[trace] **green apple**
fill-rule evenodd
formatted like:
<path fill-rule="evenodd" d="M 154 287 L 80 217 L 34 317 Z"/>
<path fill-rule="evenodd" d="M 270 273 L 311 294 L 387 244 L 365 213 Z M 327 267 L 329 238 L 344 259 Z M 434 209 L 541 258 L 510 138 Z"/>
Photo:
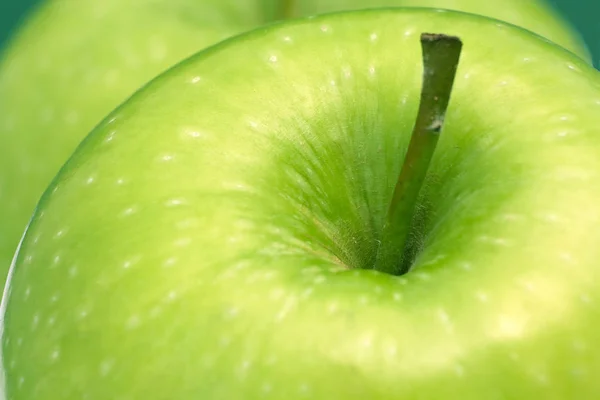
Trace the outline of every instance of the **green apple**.
<path fill-rule="evenodd" d="M 253 0 L 79 0 L 52 0 L 46 2 L 30 19 L 13 41 L 0 64 L 0 189 L 0 283 L 2 284 L 20 235 L 40 195 L 83 137 L 103 118 L 140 86 L 170 66 L 203 48 L 225 38 L 265 23 L 286 17 L 338 10 L 379 6 L 425 6 L 451 8 L 493 16 L 529 28 L 585 57 L 587 52 L 579 39 L 543 1 L 502 0 L 488 3 L 477 0 L 305 0 L 299 1 Z"/>
<path fill-rule="evenodd" d="M 155 79 L 106 118 L 78 147 L 41 199 L 15 256 L 2 304 L 2 356 L 8 400 L 195 399 L 595 399 L 600 390 L 600 346 L 596 343 L 600 326 L 600 73 L 579 57 L 518 27 L 463 13 L 392 9 L 335 14 L 273 25 L 227 41 L 202 52 Z M 393 196 L 417 116 L 422 69 L 419 35 L 427 31 L 459 36 L 464 45 L 443 132 L 411 209 L 390 219 Z M 390 222 L 410 226 L 403 236 L 385 234 Z M 384 257 L 391 250 L 396 236 L 401 258 Z"/>

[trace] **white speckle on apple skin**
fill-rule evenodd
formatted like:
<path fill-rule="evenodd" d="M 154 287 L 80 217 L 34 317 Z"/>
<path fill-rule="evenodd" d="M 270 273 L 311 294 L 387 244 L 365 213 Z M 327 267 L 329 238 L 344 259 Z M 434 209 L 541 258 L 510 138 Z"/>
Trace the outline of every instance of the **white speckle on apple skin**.
<path fill-rule="evenodd" d="M 530 281 L 517 280 L 516 284 L 521 288 L 523 288 L 525 291 L 530 292 L 532 293 L 536 291 L 536 287 L 534 283 Z"/>
<path fill-rule="evenodd" d="M 373 346 L 374 336 L 372 332 L 368 332 L 362 336 L 359 340 L 360 344 L 361 347 L 365 349 L 371 349 Z"/>
<path fill-rule="evenodd" d="M 187 200 L 184 198 L 173 198 L 168 200 L 165 202 L 166 207 L 175 207 L 188 204 Z"/>
<path fill-rule="evenodd" d="M 293 41 L 291 37 L 289 36 L 284 36 L 282 40 L 287 43 L 292 43 Z"/>
<path fill-rule="evenodd" d="M 185 218 L 185 219 L 178 221 L 177 221 L 175 225 L 177 229 L 181 230 L 185 230 L 196 227 L 199 223 L 199 220 L 196 218 Z"/>
<path fill-rule="evenodd" d="M 204 367 L 204 368 L 209 369 L 214 367 L 215 363 L 215 357 L 209 354 L 205 354 L 201 359 L 201 362 Z"/>
<path fill-rule="evenodd" d="M 51 352 L 50 357 L 51 362 L 57 362 L 60 356 L 60 352 L 59 349 L 55 349 Z"/>
<path fill-rule="evenodd" d="M 571 345 L 572 349 L 576 351 L 577 352 L 585 352 L 588 348 L 588 346 L 584 341 L 577 339 L 573 341 Z"/>
<path fill-rule="evenodd" d="M 113 70 L 106 71 L 104 75 L 104 82 L 106 86 L 111 86 L 115 85 L 119 82 L 120 76 L 120 71 L 118 70 Z"/>
<path fill-rule="evenodd" d="M 280 309 L 275 316 L 275 321 L 279 323 L 283 321 L 292 310 L 292 309 L 296 307 L 297 303 L 297 299 L 295 297 L 291 296 L 285 300 L 283 305 Z"/>
<path fill-rule="evenodd" d="M 338 309 L 338 303 L 334 301 L 331 301 L 327 306 L 327 311 L 329 315 L 333 315 L 337 313 Z"/>
<path fill-rule="evenodd" d="M 100 363 L 99 370 L 99 374 L 101 377 L 105 377 L 109 375 L 115 364 L 115 361 L 111 359 L 106 359 Z"/>
<path fill-rule="evenodd" d="M 39 324 L 40 317 L 38 313 L 35 313 L 32 320 L 32 325 L 31 323 L 32 329 L 30 330 L 34 331 L 36 330 Z"/>
<path fill-rule="evenodd" d="M 64 118 L 66 123 L 69 125 L 73 126 L 78 124 L 80 120 L 80 116 L 79 115 L 76 111 L 73 110 L 68 112 L 67 113 Z"/>
<path fill-rule="evenodd" d="M 181 237 L 183 238 L 179 238 L 174 241 L 173 244 L 176 247 L 185 247 L 189 246 L 192 242 L 193 241 L 191 237 Z"/>
<path fill-rule="evenodd" d="M 324 33 L 330 33 L 331 31 L 331 27 L 328 25 L 321 25 L 320 30 Z"/>
<path fill-rule="evenodd" d="M 232 341 L 232 340 L 229 336 L 225 335 L 224 335 L 220 337 L 219 342 L 219 347 L 221 348 L 225 348 L 229 347 Z"/>
<path fill-rule="evenodd" d="M 439 320 L 443 326 L 446 332 L 450 334 L 453 333 L 453 326 L 450 317 L 447 312 L 447 311 L 443 309 L 439 309 L 437 312 L 437 316 Z"/>
<path fill-rule="evenodd" d="M 584 293 L 579 296 L 581 303 L 586 304 L 591 304 L 591 297 L 587 294 Z"/>
<path fill-rule="evenodd" d="M 549 382 L 548 383 L 548 378 L 546 374 L 539 372 L 534 374 L 535 376 L 536 381 L 541 385 L 543 386 L 547 386 Z"/>
<path fill-rule="evenodd" d="M 60 229 L 55 233 L 54 238 L 55 239 L 59 239 L 63 237 L 67 232 L 67 229 L 65 228 L 61 229 Z"/>
<path fill-rule="evenodd" d="M 518 338 L 522 336 L 526 328 L 526 321 L 522 318 L 520 318 L 514 315 L 499 315 L 498 317 L 496 326 L 494 330 L 493 335 L 501 339 L 505 339 Z"/>
<path fill-rule="evenodd" d="M 501 215 L 502 220 L 508 222 L 518 221 L 522 221 L 524 218 L 522 215 L 513 213 L 506 213 Z"/>
<path fill-rule="evenodd" d="M 275 288 L 270 291 L 269 298 L 271 300 L 278 300 L 282 298 L 285 294 L 287 292 L 285 288 L 280 287 L 276 287 L 278 288 Z"/>
<path fill-rule="evenodd" d="M 540 215 L 539 214 L 539 218 L 543 221 L 554 224 L 557 223 L 564 222 L 564 221 L 563 217 L 558 214 L 552 212 L 548 212 Z"/>
<path fill-rule="evenodd" d="M 272 63 L 276 63 L 278 61 L 278 57 L 275 55 L 271 55 L 269 58 L 269 62 Z"/>
<path fill-rule="evenodd" d="M 487 303 L 489 300 L 489 296 L 485 291 L 479 290 L 477 292 L 476 290 L 475 296 L 479 302 L 483 303 Z"/>
<path fill-rule="evenodd" d="M 491 237 L 486 235 L 482 235 L 477 238 L 478 241 L 504 247 L 508 247 L 512 245 L 511 241 L 505 238 L 503 238 Z"/>
<path fill-rule="evenodd" d="M 414 277 L 421 281 L 430 281 L 431 279 L 431 274 L 427 273 L 429 272 L 420 271 L 416 271 L 413 273 L 413 277 Z"/>
<path fill-rule="evenodd" d="M 279 361 L 279 359 L 277 355 L 271 355 L 267 357 L 266 357 L 264 361 L 264 365 L 267 366 L 272 366 L 278 363 Z"/>
<path fill-rule="evenodd" d="M 136 206 L 130 206 L 122 211 L 120 215 L 124 217 L 127 217 L 132 215 L 136 213 L 138 210 Z"/>
<path fill-rule="evenodd" d="M 110 131 L 106 136 L 104 140 L 105 143 L 109 143 L 112 142 L 117 133 L 116 131 Z"/>
<path fill-rule="evenodd" d="M 385 345 L 384 350 L 385 355 L 390 359 L 395 359 L 397 356 L 398 351 L 398 347 L 396 343 L 393 341 L 391 341 Z"/>
<path fill-rule="evenodd" d="M 558 181 L 567 181 L 578 180 L 583 182 L 592 180 L 597 174 L 595 171 L 588 170 L 573 166 L 558 166 L 553 172 L 552 176 Z"/>
<path fill-rule="evenodd" d="M 165 162 L 169 162 L 173 160 L 174 159 L 174 155 L 170 154 L 163 154 L 159 159 L 159 161 Z"/>
<path fill-rule="evenodd" d="M 168 53 L 168 47 L 163 39 L 159 37 L 155 36 L 150 38 L 148 45 L 148 48 L 151 60 L 154 62 L 159 62 L 163 60 L 167 57 Z"/>
<path fill-rule="evenodd" d="M 369 297 L 366 295 L 360 295 L 358 298 L 359 304 L 362 306 L 366 306 L 369 302 Z"/>
<path fill-rule="evenodd" d="M 130 316 L 126 323 L 126 329 L 130 330 L 135 329 L 140 326 L 141 320 L 139 316 L 137 315 L 134 315 Z"/>
<path fill-rule="evenodd" d="M 459 268 L 466 272 L 469 272 L 473 270 L 473 264 L 469 263 L 471 262 L 464 261 L 460 263 L 459 264 Z"/>
<path fill-rule="evenodd" d="M 378 34 L 376 33 L 371 33 L 369 37 L 370 41 L 372 42 L 376 42 L 378 38 Z"/>
<path fill-rule="evenodd" d="M 567 252 L 560 252 L 559 254 L 559 258 L 567 263 L 571 265 L 577 264 L 577 261 L 571 253 Z"/>
<path fill-rule="evenodd" d="M 171 290 L 167 295 L 166 300 L 164 300 L 168 303 L 172 302 L 177 299 L 178 294 L 177 291 L 173 290 Z"/>
<path fill-rule="evenodd" d="M 350 79 L 352 76 L 352 68 L 349 66 L 345 66 L 342 68 L 342 72 L 343 76 L 347 79 Z"/>
<path fill-rule="evenodd" d="M 237 317 L 239 313 L 239 309 L 235 307 L 230 307 L 232 308 L 227 309 L 224 314 L 225 319 L 233 319 Z"/>
<path fill-rule="evenodd" d="M 456 377 L 463 378 L 465 374 L 464 368 L 462 365 L 458 364 L 456 364 L 453 369 L 456 376 Z"/>
<path fill-rule="evenodd" d="M 55 111 L 53 108 L 47 107 L 40 112 L 40 121 L 44 124 L 48 124 L 54 120 L 55 116 Z"/>
<path fill-rule="evenodd" d="M 201 77 L 200 76 L 196 76 L 192 78 L 191 81 L 192 84 L 196 84 L 200 82 L 201 81 Z"/>
<path fill-rule="evenodd" d="M 304 383 L 300 385 L 298 390 L 302 393 L 306 393 L 310 392 L 310 385 L 308 383 Z"/>
<path fill-rule="evenodd" d="M 185 134 L 187 136 L 195 139 L 199 138 L 203 136 L 200 132 L 193 130 L 188 130 L 190 131 L 186 131 Z"/>
<path fill-rule="evenodd" d="M 261 391 L 265 394 L 267 394 L 271 392 L 272 390 L 272 385 L 269 383 L 263 383 L 261 389 Z"/>
<path fill-rule="evenodd" d="M 262 275 L 262 277 L 264 281 L 268 281 L 274 279 L 276 276 L 276 272 L 274 271 L 265 271 Z"/>
<path fill-rule="evenodd" d="M 162 311 L 162 307 L 158 306 L 154 306 L 149 312 L 149 317 L 150 319 L 154 319 L 161 315 Z"/>
<path fill-rule="evenodd" d="M 4 118 L 3 125 L 3 130 L 7 133 L 11 133 L 14 131 L 16 124 L 16 117 L 14 116 L 7 116 Z"/>

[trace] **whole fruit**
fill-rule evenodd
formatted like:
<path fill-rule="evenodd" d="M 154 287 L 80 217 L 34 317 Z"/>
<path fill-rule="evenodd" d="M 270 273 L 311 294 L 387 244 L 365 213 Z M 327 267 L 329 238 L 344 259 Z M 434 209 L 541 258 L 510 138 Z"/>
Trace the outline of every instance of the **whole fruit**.
<path fill-rule="evenodd" d="M 599 392 L 600 266 L 600 74 L 581 58 L 522 29 L 468 14 L 408 9 L 347 13 L 275 25 L 235 38 L 192 57 L 151 82 L 110 115 L 81 144 L 46 191 L 22 241 L 3 300 L 2 345 L 7 398 L 15 400 L 330 399 L 445 399 L 596 399 Z M 417 197 L 403 209 L 404 196 L 394 197 L 402 165 L 414 168 L 423 160 L 407 150 L 417 112 L 423 69 L 418 37 L 424 31 L 459 36 L 465 44 L 443 130 Z M 407 235 L 387 235 L 389 223 L 411 224 Z M 425 126 L 429 133 L 440 132 L 443 110 Z M 425 91 L 428 101 L 444 102 L 437 94 Z M 399 258 L 386 256 L 401 247 Z"/>
<path fill-rule="evenodd" d="M 0 282 L 2 284 L 19 238 L 41 194 L 83 137 L 111 111 L 145 83 L 175 63 L 203 48 L 235 34 L 283 18 L 338 10 L 382 6 L 425 6 L 450 8 L 489 15 L 526 27 L 547 37 L 583 56 L 587 53 L 577 36 L 543 1 L 504 0 L 485 3 L 479 0 L 389 0 L 385 1 L 349 0 L 303 0 L 299 1 L 245 0 L 48 0 L 37 10 L 18 33 L 4 54 L 0 69 Z"/>

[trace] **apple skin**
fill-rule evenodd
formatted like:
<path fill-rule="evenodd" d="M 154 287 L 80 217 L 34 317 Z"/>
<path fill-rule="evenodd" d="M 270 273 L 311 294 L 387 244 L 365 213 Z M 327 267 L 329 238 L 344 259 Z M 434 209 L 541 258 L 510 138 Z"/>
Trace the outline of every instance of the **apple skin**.
<path fill-rule="evenodd" d="M 390 10 L 332 15 L 271 26 L 227 41 L 193 57 L 154 80 L 115 111 L 84 140 L 42 197 L 15 259 L 3 301 L 3 359 L 8 399 L 305 399 L 595 399 L 600 390 L 600 348 L 596 343 L 600 322 L 600 201 L 599 73 L 580 58 L 521 29 L 487 19 L 453 12 Z M 431 31 L 459 35 L 465 44 L 444 131 L 419 206 L 422 221 L 414 236 L 421 245 L 410 273 L 399 277 L 370 271 L 381 227 L 415 118 L 422 75 L 418 34 Z"/>
<path fill-rule="evenodd" d="M 284 16 L 281 0 L 155 0 L 120 0 L 88 1 L 54 0 L 47 2 L 36 12 L 11 43 L 0 66 L 0 222 L 0 284 L 2 284 L 20 236 L 42 192 L 84 136 L 111 111 L 142 85 L 167 68 L 201 49 L 228 37 Z M 346 0 L 329 1 L 301 0 L 289 12 L 293 15 L 305 15 L 338 10 L 380 6 L 426 6 L 457 9 L 491 16 L 530 28 L 589 59 L 587 51 L 575 33 L 542 1 L 503 0 L 493 2 L 493 6 L 479 0 L 390 0 L 384 1 Z"/>

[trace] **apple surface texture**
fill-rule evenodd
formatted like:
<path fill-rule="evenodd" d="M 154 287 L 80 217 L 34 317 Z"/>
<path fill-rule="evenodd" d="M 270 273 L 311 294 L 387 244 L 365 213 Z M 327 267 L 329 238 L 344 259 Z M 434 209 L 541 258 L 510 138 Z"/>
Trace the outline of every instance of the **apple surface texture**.
<path fill-rule="evenodd" d="M 156 0 L 46 0 L 31 14 L 3 52 L 0 61 L 0 191 L 0 283 L 3 283 L 20 237 L 40 197 L 64 163 L 85 136 L 115 108 L 147 82 L 176 63 L 204 48 L 234 35 L 277 20 L 350 9 L 402 6 L 447 8 L 494 17 L 530 29 L 589 60 L 588 52 L 575 30 L 543 0 L 496 0 L 488 2 L 479 0 Z"/>
<path fill-rule="evenodd" d="M 326 15 L 274 24 L 229 39 L 191 57 L 154 79 L 107 116 L 76 149 L 40 199 L 14 260 L 2 304 L 2 360 L 7 400 L 204 399 L 463 399 L 534 400 L 597 399 L 600 392 L 600 348 L 597 343 L 600 326 L 600 134 L 600 75 L 585 59 L 527 30 L 492 19 L 457 12 L 420 9 L 386 9 Z M 408 273 L 385 273 L 375 268 L 390 204 L 407 151 L 419 106 L 424 66 L 419 36 L 427 31 L 460 37 L 463 48 L 443 128 L 413 209 L 411 230 L 402 246 Z"/>

